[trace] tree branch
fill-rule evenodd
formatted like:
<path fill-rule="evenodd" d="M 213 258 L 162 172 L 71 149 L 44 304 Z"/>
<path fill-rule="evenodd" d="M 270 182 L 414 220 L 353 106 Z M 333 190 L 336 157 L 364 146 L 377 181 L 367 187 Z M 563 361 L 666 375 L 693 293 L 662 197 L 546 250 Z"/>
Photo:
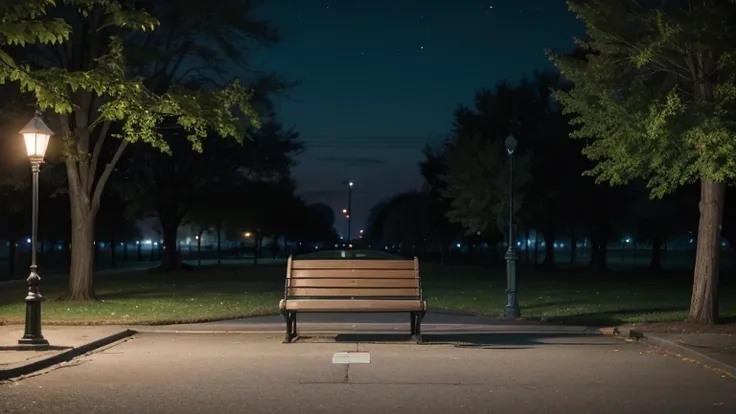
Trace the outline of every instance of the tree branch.
<path fill-rule="evenodd" d="M 108 134 L 111 123 L 110 121 L 106 121 L 102 126 L 97 138 L 90 161 L 90 167 L 88 173 L 87 181 L 88 185 L 95 182 L 94 181 L 96 177 L 96 172 L 99 161 L 100 154 L 102 150 L 105 141 Z M 92 188 L 88 188 L 87 191 L 89 192 Z"/>
<path fill-rule="evenodd" d="M 100 204 L 101 196 L 105 186 L 111 175 L 117 163 L 121 157 L 125 149 L 129 145 L 129 141 L 125 140 L 122 140 L 111 160 L 107 165 L 96 185 L 94 189 L 94 193 L 92 197 L 91 209 L 94 214 L 98 211 Z"/>
<path fill-rule="evenodd" d="M 81 179 L 77 165 L 78 164 L 75 157 L 65 156 L 68 178 L 68 183 L 71 194 L 80 194 L 85 204 L 88 205 L 89 200 L 87 192 L 82 191 L 82 186 Z M 74 141 L 69 122 L 69 114 L 60 114 L 59 119 L 66 148 L 65 151 L 69 151 L 71 146 L 75 146 L 76 142 L 69 142 L 69 140 Z"/>

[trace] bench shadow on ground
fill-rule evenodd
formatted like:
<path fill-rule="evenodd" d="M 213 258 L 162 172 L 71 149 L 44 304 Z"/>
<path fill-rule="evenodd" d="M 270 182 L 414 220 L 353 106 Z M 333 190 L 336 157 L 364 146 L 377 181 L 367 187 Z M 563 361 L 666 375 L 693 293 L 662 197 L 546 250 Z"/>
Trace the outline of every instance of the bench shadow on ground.
<path fill-rule="evenodd" d="M 423 342 L 420 346 L 443 345 L 451 345 L 456 347 L 490 349 L 529 349 L 542 346 L 621 346 L 621 341 L 613 338 L 607 338 L 603 340 L 591 341 L 592 337 L 601 338 L 601 335 L 594 334 L 534 333 L 428 333 L 422 335 Z M 297 343 L 333 342 L 338 343 L 352 343 L 395 344 L 418 345 L 408 334 L 392 333 L 345 333 L 328 337 L 322 336 L 298 335 Z"/>

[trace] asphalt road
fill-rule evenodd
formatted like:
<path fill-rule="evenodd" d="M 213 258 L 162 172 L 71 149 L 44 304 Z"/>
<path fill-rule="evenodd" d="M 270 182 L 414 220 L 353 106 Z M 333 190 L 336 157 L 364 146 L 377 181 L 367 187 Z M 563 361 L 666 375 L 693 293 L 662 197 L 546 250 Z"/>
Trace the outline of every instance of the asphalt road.
<path fill-rule="evenodd" d="M 281 335 L 272 337 L 237 334 L 158 334 L 139 334 L 134 339 L 77 360 L 70 365 L 12 383 L 0 384 L 0 413 L 10 413 L 334 413 L 636 413 L 736 413 L 736 380 L 724 378 L 718 373 L 650 350 L 644 346 L 601 336 L 574 334 L 505 334 L 426 337 L 431 342 L 420 346 L 412 343 L 369 343 L 357 341 L 388 338 L 361 338 L 358 334 L 337 337 L 341 342 L 319 342 L 319 337 L 292 344 L 280 344 Z M 332 363 L 336 352 L 369 352 L 370 363 L 344 365 Z M 461 346 L 445 341 L 462 341 L 468 344 Z"/>

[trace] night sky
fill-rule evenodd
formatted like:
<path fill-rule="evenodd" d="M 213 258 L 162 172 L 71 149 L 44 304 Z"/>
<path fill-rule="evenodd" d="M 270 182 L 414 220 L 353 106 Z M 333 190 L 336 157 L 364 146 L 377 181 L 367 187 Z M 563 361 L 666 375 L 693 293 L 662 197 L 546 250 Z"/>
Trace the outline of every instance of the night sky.
<path fill-rule="evenodd" d="M 420 189 L 423 183 L 417 167 L 425 143 L 439 144 L 450 130 L 453 112 L 460 103 L 470 104 L 477 88 L 493 86 L 499 80 L 518 81 L 524 74 L 551 67 L 543 53 L 545 47 L 569 51 L 573 36 L 582 33 L 582 27 L 568 11 L 563 0 L 506 0 L 493 2 L 473 0 L 341 0 L 337 1 L 299 0 L 268 0 L 259 14 L 277 25 L 284 35 L 283 44 L 255 54 L 256 61 L 262 68 L 275 70 L 303 83 L 290 96 L 277 102 L 282 123 L 299 131 L 307 148 L 294 172 L 302 194 L 307 200 L 325 202 L 335 209 L 337 230 L 344 234 L 346 225 L 340 219 L 340 211 L 348 205 L 346 181 L 353 180 L 353 236 L 363 227 L 369 208 L 380 200 L 402 191 Z"/>

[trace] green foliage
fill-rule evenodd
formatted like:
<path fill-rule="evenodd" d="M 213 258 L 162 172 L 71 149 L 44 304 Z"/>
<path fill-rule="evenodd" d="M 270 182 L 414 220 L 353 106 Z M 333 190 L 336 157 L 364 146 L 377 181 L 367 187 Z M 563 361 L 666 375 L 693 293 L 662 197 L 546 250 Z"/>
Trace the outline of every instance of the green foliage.
<path fill-rule="evenodd" d="M 182 87 L 172 87 L 164 94 L 156 94 L 147 88 L 143 77 L 130 77 L 125 58 L 125 49 L 121 36 L 128 31 L 152 31 L 159 22 L 144 10 L 131 8 L 128 2 L 105 0 L 65 0 L 62 5 L 76 8 L 76 13 L 93 25 L 93 38 L 104 45 L 101 53 L 79 67 L 63 65 L 40 66 L 16 62 L 5 49 L 14 45 L 26 46 L 32 44 L 52 45 L 59 43 L 71 43 L 72 26 L 60 17 L 46 18 L 56 5 L 52 0 L 42 1 L 18 2 L 12 6 L 3 6 L 6 11 L 0 25 L 0 83 L 17 81 L 22 91 L 34 93 L 40 108 L 63 114 L 88 109 L 80 107 L 80 96 L 90 95 L 99 98 L 95 117 L 89 124 L 76 126 L 91 129 L 106 122 L 120 122 L 122 126 L 118 136 L 130 142 L 143 141 L 167 153 L 171 149 L 156 127 L 167 118 L 173 118 L 187 134 L 194 150 L 201 151 L 202 141 L 211 129 L 223 137 L 232 137 L 241 142 L 246 132 L 241 125 L 243 116 L 254 126 L 258 127 L 258 115 L 249 103 L 252 93 L 244 88 L 236 81 L 224 88 L 206 91 L 195 91 Z M 60 131 L 65 139 L 75 138 L 72 131 Z M 236 107 L 241 111 L 241 117 L 232 112 Z M 76 49 L 84 46 L 74 43 L 71 48 Z"/>
<path fill-rule="evenodd" d="M 652 196 L 661 197 L 681 186 L 702 179 L 724 182 L 736 179 L 736 124 L 732 114 L 736 101 L 736 44 L 732 21 L 736 13 L 734 1 L 668 2 L 644 2 L 629 0 L 568 1 L 569 8 L 586 24 L 588 38 L 576 40 L 582 52 L 572 57 L 549 52 L 551 59 L 573 86 L 569 91 L 559 90 L 554 95 L 577 128 L 570 136 L 588 140 L 583 153 L 597 164 L 585 174 L 596 177 L 597 182 L 608 182 L 613 185 L 624 184 L 635 178 L 646 179 Z"/>
<path fill-rule="evenodd" d="M 446 187 L 441 194 L 451 199 L 451 209 L 447 215 L 451 221 L 462 225 L 468 234 L 484 233 L 490 231 L 499 231 L 503 233 L 508 225 L 509 199 L 509 157 L 502 140 L 493 140 L 472 134 L 457 137 L 453 142 L 448 144 L 445 154 L 447 173 L 443 178 L 446 182 Z M 524 198 L 523 191 L 530 181 L 530 155 L 516 153 L 513 160 L 514 164 L 513 184 L 514 188 L 514 212 L 518 211 L 521 207 Z"/>

